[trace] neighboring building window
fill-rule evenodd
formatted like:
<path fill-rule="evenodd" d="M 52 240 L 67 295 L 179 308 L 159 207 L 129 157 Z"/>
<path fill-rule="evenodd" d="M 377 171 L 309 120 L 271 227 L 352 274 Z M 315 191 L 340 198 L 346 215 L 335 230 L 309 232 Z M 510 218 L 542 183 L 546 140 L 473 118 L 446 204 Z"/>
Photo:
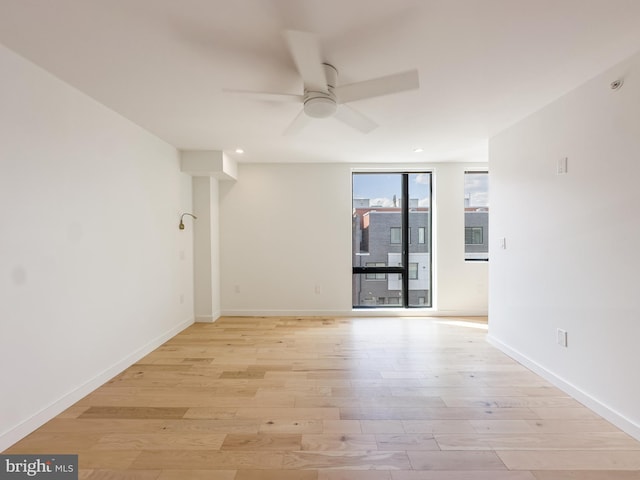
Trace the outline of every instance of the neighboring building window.
<path fill-rule="evenodd" d="M 489 173 L 485 171 L 466 171 L 464 174 L 464 208 L 465 260 L 470 261 L 487 261 L 489 257 L 488 240 L 489 194 Z"/>
<path fill-rule="evenodd" d="M 393 244 L 400 244 L 402 239 L 401 232 L 401 228 L 399 227 L 391 227 L 390 230 L 390 243 Z"/>
<path fill-rule="evenodd" d="M 483 245 L 483 227 L 465 227 L 465 245 Z"/>
<path fill-rule="evenodd" d="M 426 241 L 426 228 L 424 227 L 419 227 L 418 230 L 418 243 L 420 244 L 424 244 Z"/>
<path fill-rule="evenodd" d="M 412 280 L 417 280 L 418 278 L 418 263 L 409 263 L 409 270 L 408 268 L 409 275 L 409 279 Z"/>
<path fill-rule="evenodd" d="M 386 274 L 384 273 L 369 273 L 367 274 L 366 275 L 366 279 L 369 280 L 386 280 Z M 387 263 L 381 262 L 367 262 L 366 265 L 368 267 L 385 267 Z"/>

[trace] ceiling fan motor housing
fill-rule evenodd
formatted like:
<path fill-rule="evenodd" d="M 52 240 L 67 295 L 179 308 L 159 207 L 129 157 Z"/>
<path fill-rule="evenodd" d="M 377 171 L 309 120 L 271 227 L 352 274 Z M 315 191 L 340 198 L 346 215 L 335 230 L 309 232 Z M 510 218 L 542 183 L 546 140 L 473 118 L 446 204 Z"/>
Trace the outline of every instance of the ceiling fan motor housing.
<path fill-rule="evenodd" d="M 309 116 L 315 118 L 325 118 L 331 116 L 336 112 L 337 106 L 336 98 L 332 91 L 337 81 L 337 70 L 330 64 L 324 63 L 323 66 L 327 82 L 326 91 L 313 91 L 305 90 L 304 101 L 304 112 Z"/>

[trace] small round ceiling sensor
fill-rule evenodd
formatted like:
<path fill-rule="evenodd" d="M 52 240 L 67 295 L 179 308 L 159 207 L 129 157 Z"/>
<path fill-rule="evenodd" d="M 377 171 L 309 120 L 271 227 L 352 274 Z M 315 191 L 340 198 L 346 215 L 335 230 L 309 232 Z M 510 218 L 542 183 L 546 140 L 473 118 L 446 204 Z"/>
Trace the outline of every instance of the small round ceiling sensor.
<path fill-rule="evenodd" d="M 617 90 L 622 87 L 623 83 L 623 79 L 619 79 L 612 82 L 611 81 L 610 88 L 613 90 Z"/>

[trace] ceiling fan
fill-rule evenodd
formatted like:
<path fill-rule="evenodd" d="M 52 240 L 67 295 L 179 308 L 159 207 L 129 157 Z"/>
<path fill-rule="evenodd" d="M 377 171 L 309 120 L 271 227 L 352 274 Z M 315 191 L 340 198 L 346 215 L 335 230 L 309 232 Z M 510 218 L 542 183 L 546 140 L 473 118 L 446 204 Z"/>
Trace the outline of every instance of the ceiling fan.
<path fill-rule="evenodd" d="M 349 126 L 363 133 L 368 133 L 378 126 L 376 122 L 346 104 L 350 102 L 396 93 L 419 88 L 419 78 L 417 69 L 345 85 L 337 85 L 338 73 L 334 66 L 323 61 L 317 37 L 312 33 L 290 30 L 285 32 L 287 44 L 297 69 L 304 82 L 304 90 L 303 95 L 254 92 L 239 90 L 224 90 L 228 92 L 242 94 L 261 100 L 302 103 L 302 110 L 285 131 L 285 135 L 297 133 L 315 118 L 326 118 L 332 116 Z"/>

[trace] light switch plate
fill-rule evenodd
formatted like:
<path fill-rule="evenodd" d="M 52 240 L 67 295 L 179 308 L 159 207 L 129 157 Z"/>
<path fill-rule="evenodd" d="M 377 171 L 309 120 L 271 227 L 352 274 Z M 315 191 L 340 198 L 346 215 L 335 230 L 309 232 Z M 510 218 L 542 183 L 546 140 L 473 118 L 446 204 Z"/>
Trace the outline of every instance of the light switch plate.
<path fill-rule="evenodd" d="M 568 173 L 568 157 L 563 157 L 558 160 L 557 169 L 557 174 L 560 175 Z"/>
<path fill-rule="evenodd" d="M 568 335 L 566 330 L 561 329 L 557 329 L 557 343 L 563 347 L 567 347 L 568 345 Z"/>

